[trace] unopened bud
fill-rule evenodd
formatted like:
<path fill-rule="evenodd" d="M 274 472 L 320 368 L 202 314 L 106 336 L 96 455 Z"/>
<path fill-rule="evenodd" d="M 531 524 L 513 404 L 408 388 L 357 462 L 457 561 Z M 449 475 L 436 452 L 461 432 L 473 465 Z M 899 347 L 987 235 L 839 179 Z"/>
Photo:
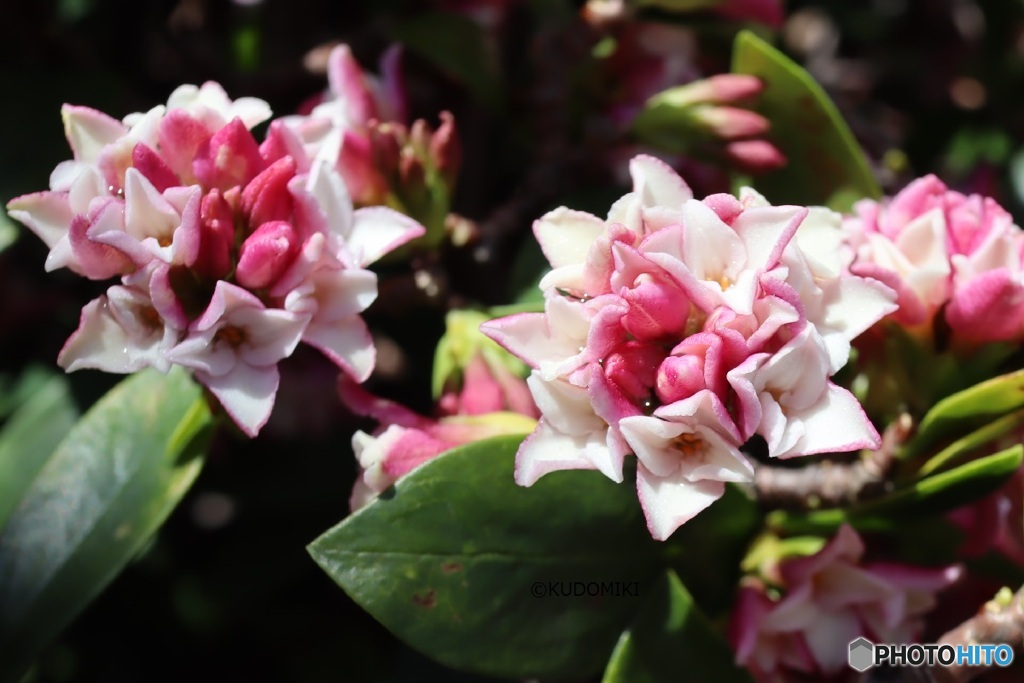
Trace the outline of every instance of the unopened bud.
<path fill-rule="evenodd" d="M 241 246 L 238 266 L 236 270 L 236 278 L 239 284 L 253 290 L 266 288 L 272 285 L 292 262 L 299 251 L 298 239 L 291 225 L 283 220 L 262 224 Z"/>
<path fill-rule="evenodd" d="M 788 161 L 779 149 L 769 142 L 762 140 L 744 140 L 729 143 L 726 147 L 726 155 L 731 161 L 742 169 L 754 173 L 771 171 L 785 166 Z"/>

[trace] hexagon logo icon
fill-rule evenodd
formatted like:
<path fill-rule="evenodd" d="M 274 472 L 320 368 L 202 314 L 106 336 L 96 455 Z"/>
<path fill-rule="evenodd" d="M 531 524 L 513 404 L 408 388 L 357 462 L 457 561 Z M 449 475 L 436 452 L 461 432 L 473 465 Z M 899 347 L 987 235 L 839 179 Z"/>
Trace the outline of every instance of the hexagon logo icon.
<path fill-rule="evenodd" d="M 848 662 L 850 667 L 859 672 L 863 672 L 873 666 L 874 654 L 874 644 L 862 636 L 849 643 Z"/>

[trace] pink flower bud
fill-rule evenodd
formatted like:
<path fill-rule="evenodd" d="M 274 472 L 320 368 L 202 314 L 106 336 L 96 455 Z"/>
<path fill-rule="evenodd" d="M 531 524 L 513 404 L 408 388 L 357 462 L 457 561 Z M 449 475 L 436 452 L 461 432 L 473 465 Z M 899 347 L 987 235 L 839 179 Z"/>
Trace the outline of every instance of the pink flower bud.
<path fill-rule="evenodd" d="M 656 369 L 666 353 L 660 347 L 638 341 L 627 341 L 620 345 L 603 360 L 604 371 L 609 380 L 617 386 L 627 398 L 637 404 L 649 398 L 655 382 Z"/>
<path fill-rule="evenodd" d="M 677 287 L 645 273 L 638 276 L 632 289 L 623 289 L 622 296 L 629 305 L 629 311 L 623 319 L 624 327 L 638 340 L 649 341 L 680 333 L 685 327 L 690 311 L 689 301 Z"/>
<path fill-rule="evenodd" d="M 244 187 L 258 174 L 262 167 L 262 161 L 257 143 L 241 119 L 236 118 L 213 135 L 206 144 L 200 147 L 192 164 L 193 173 L 205 187 L 226 190 L 236 186 Z"/>
<path fill-rule="evenodd" d="M 182 184 L 177 177 L 163 159 L 151 148 L 140 142 L 132 149 L 132 165 L 148 179 L 159 192 L 163 192 L 167 189 Z"/>
<path fill-rule="evenodd" d="M 243 286 L 252 290 L 267 288 L 273 284 L 294 260 L 299 251 L 298 240 L 291 225 L 283 221 L 273 221 L 262 225 L 246 239 L 241 248 L 236 274 L 237 281 Z"/>
<path fill-rule="evenodd" d="M 184 110 L 176 109 L 168 112 L 161 122 L 158 132 L 158 137 L 160 153 L 172 171 L 181 178 L 184 185 L 197 181 L 193 170 L 193 161 L 197 156 L 200 148 L 210 140 L 211 132 L 199 121 Z"/>
<path fill-rule="evenodd" d="M 231 258 L 230 251 L 234 241 L 234 213 L 228 203 L 219 191 L 215 189 L 202 198 L 200 210 L 200 242 L 197 261 L 192 265 L 199 276 L 213 279 L 221 279 L 229 273 L 231 268 Z"/>
<path fill-rule="evenodd" d="M 436 169 L 442 176 L 451 192 L 454 187 L 461 163 L 462 155 L 461 143 L 456 130 L 454 116 L 448 111 L 440 113 L 441 125 L 433 134 L 430 140 L 430 156 Z"/>
<path fill-rule="evenodd" d="M 743 140 L 729 143 L 726 147 L 726 156 L 735 164 L 744 170 L 756 173 L 774 170 L 786 165 L 788 161 L 781 151 L 768 141 L 762 140 Z"/>
<path fill-rule="evenodd" d="M 385 203 L 388 190 L 388 186 L 385 177 L 389 167 L 397 167 L 397 146 L 392 152 L 391 147 L 394 140 L 385 135 L 377 135 L 373 131 L 369 136 L 346 130 L 338 161 L 338 169 L 344 180 L 354 202 L 359 205 L 375 205 Z"/>
<path fill-rule="evenodd" d="M 288 183 L 296 174 L 296 165 L 291 156 L 285 156 L 267 168 L 246 185 L 241 195 L 241 211 L 249 217 L 249 226 L 260 226 L 271 221 L 283 221 L 290 218 L 293 204 L 292 196 L 288 189 Z"/>
<path fill-rule="evenodd" d="M 341 44 L 332 51 L 328 63 L 328 76 L 330 91 L 344 104 L 346 117 L 352 124 L 358 126 L 365 125 L 371 120 L 379 117 L 374 94 L 368 86 L 367 77 L 359 63 L 355 59 L 348 45 Z"/>
<path fill-rule="evenodd" d="M 662 362 L 657 371 L 657 377 L 655 389 L 658 397 L 663 403 L 668 404 L 687 398 L 706 388 L 705 375 L 705 362 L 703 357 L 695 355 L 684 355 L 682 356 L 669 356 Z"/>
<path fill-rule="evenodd" d="M 754 137 L 762 135 L 769 130 L 770 124 L 766 118 L 750 110 L 735 107 L 723 106 L 702 106 L 693 108 L 692 113 L 693 117 L 714 135 L 722 139 L 729 140 Z"/>

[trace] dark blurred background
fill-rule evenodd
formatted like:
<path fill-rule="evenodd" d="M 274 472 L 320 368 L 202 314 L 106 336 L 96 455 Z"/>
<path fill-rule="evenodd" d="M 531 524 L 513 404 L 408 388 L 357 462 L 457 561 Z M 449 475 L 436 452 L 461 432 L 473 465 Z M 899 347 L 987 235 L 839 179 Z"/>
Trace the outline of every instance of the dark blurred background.
<path fill-rule="evenodd" d="M 345 41 L 371 71 L 382 51 L 430 11 L 459 12 L 475 21 L 494 63 L 483 73 L 458 66 L 475 55 L 452 32 L 421 43 L 406 58 L 413 114 L 432 120 L 442 108 L 454 111 L 466 152 L 453 211 L 494 228 L 483 240 L 486 258 L 452 250 L 442 265 L 449 296 L 441 303 L 411 296 L 402 306 L 375 307 L 369 317 L 381 348 L 381 366 L 372 388 L 427 412 L 432 343 L 443 331 L 441 311 L 453 302 L 499 303 L 507 296 L 506 277 L 532 217 L 561 202 L 602 212 L 615 196 L 615 170 L 578 162 L 602 156 L 593 123 L 595 90 L 587 61 L 596 38 L 579 18 L 582 3 L 565 0 L 386 0 L 335 2 L 324 0 L 157 0 L 53 0 L 2 3 L 0 26 L 0 200 L 46 188 L 50 170 L 70 155 L 62 132 L 59 108 L 63 102 L 93 106 L 118 118 L 160 104 L 178 84 L 218 80 L 233 97 L 248 95 L 267 99 L 277 115 L 288 113 L 325 87 L 323 68 L 328 46 Z M 307 555 L 303 546 L 344 517 L 356 471 L 349 440 L 359 423 L 340 406 L 334 391 L 334 370 L 315 353 L 301 352 L 285 364 L 277 409 L 265 432 L 254 442 L 220 434 L 199 481 L 155 541 L 40 659 L 37 681 L 472 681 L 481 679 L 447 672 L 400 644 L 338 589 Z M 790 2 L 777 44 L 808 67 L 833 95 L 890 192 L 921 173 L 937 172 L 955 188 L 993 195 L 1019 217 L 1024 216 L 1024 3 L 995 0 L 874 0 L 862 2 Z M 19 238 L 0 255 L 0 374 L 14 376 L 33 363 L 52 367 L 84 304 L 104 287 L 63 272 L 44 274 L 45 246 L 4 216 L 0 239 Z M 701 47 L 695 66 L 706 75 L 727 69 L 730 38 L 742 25 L 705 16 L 654 13 L 648 17 L 692 28 Z M 88 371 L 71 377 L 79 403 L 87 407 L 119 378 Z M 400 273 L 382 282 L 382 291 L 411 292 Z M 454 70 L 437 61 L 438 50 L 456 61 Z"/>

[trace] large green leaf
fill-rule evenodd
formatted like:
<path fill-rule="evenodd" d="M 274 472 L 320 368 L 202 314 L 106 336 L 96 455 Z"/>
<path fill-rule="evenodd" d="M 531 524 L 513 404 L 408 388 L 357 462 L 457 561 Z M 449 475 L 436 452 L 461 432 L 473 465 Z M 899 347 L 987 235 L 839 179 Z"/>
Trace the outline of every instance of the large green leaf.
<path fill-rule="evenodd" d="M 774 204 L 826 205 L 841 211 L 848 210 L 854 201 L 864 197 L 877 198 L 882 195 L 863 152 L 833 103 L 824 91 L 804 69 L 749 31 L 741 31 L 735 40 L 732 72 L 757 76 L 765 82 L 765 88 L 758 101 L 756 110 L 770 120 L 772 128 L 768 137 L 787 157 L 788 162 L 783 168 L 758 176 L 756 188 Z"/>
<path fill-rule="evenodd" d="M 981 426 L 1004 414 L 1024 407 L 1024 369 L 993 378 L 942 399 L 923 418 L 913 439 L 906 447 L 908 454 L 917 455 L 941 439 L 949 436 L 965 428 Z"/>
<path fill-rule="evenodd" d="M 927 477 L 912 483 L 886 496 L 847 508 L 835 508 L 802 514 L 776 510 L 768 516 L 768 525 L 782 532 L 795 534 L 806 533 L 830 533 L 846 522 L 859 529 L 884 531 L 897 527 L 907 518 L 936 515 L 977 499 L 999 488 L 1024 462 L 1024 446 L 1018 445 L 1000 452 Z"/>
<path fill-rule="evenodd" d="M 622 635 L 608 664 L 601 683 L 657 683 L 678 680 L 709 681 L 725 683 L 750 683 L 752 680 L 748 673 L 736 667 L 732 651 L 696 606 L 692 597 L 675 573 L 669 570 L 654 584 L 636 619 Z"/>
<path fill-rule="evenodd" d="M 454 449 L 400 479 L 392 490 L 317 539 L 308 549 L 315 560 L 352 598 L 402 640 L 448 666 L 478 673 L 508 677 L 584 677 L 601 671 L 618 638 L 640 607 L 663 563 L 660 557 L 666 547 L 650 539 L 632 484 L 616 484 L 594 471 L 566 471 L 550 473 L 527 489 L 513 482 L 514 457 L 520 438 L 500 437 Z"/>
<path fill-rule="evenodd" d="M 63 375 L 52 374 L 42 383 L 34 386 L 34 392 L 20 407 L 15 410 L 0 432 L 0 532 L 4 527 L 7 517 L 20 500 L 25 490 L 43 467 L 57 446 L 74 424 L 78 416 L 78 411 L 71 397 L 68 384 Z"/>
<path fill-rule="evenodd" d="M 202 455 L 213 421 L 198 386 L 181 370 L 166 376 L 147 370 L 124 381 L 101 399 L 71 430 L 36 477 L 0 535 L 0 681 L 14 681 L 31 664 L 33 657 L 87 605 L 143 547 L 191 485 L 202 466 Z"/>

